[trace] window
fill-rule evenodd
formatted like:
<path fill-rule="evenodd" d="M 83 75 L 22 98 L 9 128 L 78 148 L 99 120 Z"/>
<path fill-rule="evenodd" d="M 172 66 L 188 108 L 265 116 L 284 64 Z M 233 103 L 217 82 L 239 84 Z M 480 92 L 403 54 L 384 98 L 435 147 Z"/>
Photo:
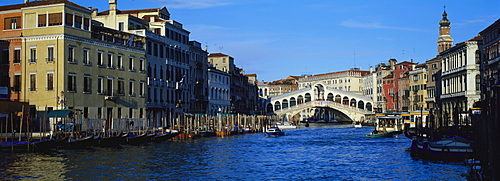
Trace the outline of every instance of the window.
<path fill-rule="evenodd" d="M 83 118 L 88 119 L 89 117 L 89 108 L 88 107 L 84 107 L 83 112 Z"/>
<path fill-rule="evenodd" d="M 89 58 L 88 54 L 89 56 L 89 51 L 88 49 L 84 49 L 83 52 L 83 58 L 82 56 L 83 60 L 83 64 L 88 65 L 90 65 L 90 62 L 88 56 Z"/>
<path fill-rule="evenodd" d="M 75 16 L 75 26 L 76 28 L 80 28 L 81 30 L 82 26 L 82 22 L 83 20 L 81 16 Z"/>
<path fill-rule="evenodd" d="M 134 58 L 132 57 L 130 57 L 129 60 L 129 70 L 132 71 L 134 70 L 134 65 L 133 67 L 134 62 Z"/>
<path fill-rule="evenodd" d="M 36 63 L 37 59 L 36 61 L 36 47 L 31 47 L 30 50 L 30 58 L 29 62 L 32 63 Z"/>
<path fill-rule="evenodd" d="M 112 77 L 108 77 L 107 82 L 107 88 L 106 95 L 111 96 L 113 96 L 113 79 Z"/>
<path fill-rule="evenodd" d="M 16 29 L 20 29 L 21 27 L 21 23 L 20 21 L 21 17 L 12 17 L 8 18 L 5 18 L 4 21 L 4 30 Z"/>
<path fill-rule="evenodd" d="M 89 23 L 90 19 L 88 18 L 84 18 L 83 27 L 84 30 L 89 30 Z"/>
<path fill-rule="evenodd" d="M 124 22 L 119 22 L 118 25 L 118 29 L 119 31 L 123 31 L 124 29 Z"/>
<path fill-rule="evenodd" d="M 145 69 L 144 65 L 145 67 L 144 62 L 145 62 L 144 59 L 141 58 L 139 64 L 140 67 L 139 68 L 140 71 L 144 71 L 144 67 Z"/>
<path fill-rule="evenodd" d="M 91 79 L 90 75 L 84 75 L 84 88 L 83 92 L 86 93 L 91 93 Z"/>
<path fill-rule="evenodd" d="M 128 91 L 130 96 L 135 96 L 134 89 L 134 80 L 130 80 L 129 83 L 129 90 Z"/>
<path fill-rule="evenodd" d="M 65 19 L 65 25 L 68 26 L 73 26 L 73 14 L 66 13 L 65 16 L 66 16 Z"/>
<path fill-rule="evenodd" d="M 47 18 L 46 14 L 41 14 L 39 15 L 38 16 L 38 27 L 43 27 L 47 26 Z"/>
<path fill-rule="evenodd" d="M 21 50 L 20 48 L 16 48 L 14 51 L 14 58 L 13 63 L 21 63 Z"/>
<path fill-rule="evenodd" d="M 108 54 L 107 61 L 108 59 L 107 66 L 109 68 L 113 68 L 113 54 L 109 53 Z"/>
<path fill-rule="evenodd" d="M 14 85 L 13 91 L 17 93 L 19 93 L 21 90 L 21 75 L 14 75 L 14 81 L 13 79 L 14 84 L 13 87 Z"/>
<path fill-rule="evenodd" d="M 124 83 L 123 79 L 118 79 L 118 93 L 119 95 L 123 95 L 125 94 L 124 89 Z"/>
<path fill-rule="evenodd" d="M 104 84 L 104 78 L 102 77 L 98 77 L 97 88 L 97 93 L 99 94 L 103 94 L 104 92 L 104 86 L 103 88 Z"/>
<path fill-rule="evenodd" d="M 54 62 L 54 47 L 50 46 L 52 47 L 48 47 L 47 50 L 47 57 L 46 61 L 49 62 Z"/>
<path fill-rule="evenodd" d="M 63 25 L 62 24 L 62 13 L 51 13 L 53 14 L 49 14 L 49 26 Z"/>
<path fill-rule="evenodd" d="M 99 51 L 97 57 L 97 65 L 99 66 L 103 66 L 103 52 L 101 51 Z"/>
<path fill-rule="evenodd" d="M 54 89 L 54 82 L 53 84 L 54 77 L 54 73 L 52 70 L 51 72 L 47 72 L 47 85 L 46 90 L 49 91 L 53 91 Z"/>
<path fill-rule="evenodd" d="M 119 54 L 117 57 L 117 68 L 121 70 L 123 69 L 123 60 L 122 55 Z"/>
<path fill-rule="evenodd" d="M 74 58 L 74 47 L 70 46 L 69 48 L 68 46 L 68 62 L 72 63 L 76 63 L 75 59 Z"/>
<path fill-rule="evenodd" d="M 67 88 L 69 92 L 76 92 L 76 77 L 74 73 L 69 73 L 71 74 L 68 74 L 67 86 L 68 86 Z"/>
<path fill-rule="evenodd" d="M 144 98 L 145 88 L 145 84 L 142 80 L 140 83 L 140 86 L 139 89 L 140 87 L 139 94 L 142 98 L 143 96 Z"/>
<path fill-rule="evenodd" d="M 36 73 L 30 73 L 30 91 L 36 91 Z"/>
<path fill-rule="evenodd" d="M 481 82 L 481 76 L 480 75 L 476 75 L 475 78 L 476 80 L 475 83 L 476 81 L 475 90 L 478 91 L 480 90 Z"/>

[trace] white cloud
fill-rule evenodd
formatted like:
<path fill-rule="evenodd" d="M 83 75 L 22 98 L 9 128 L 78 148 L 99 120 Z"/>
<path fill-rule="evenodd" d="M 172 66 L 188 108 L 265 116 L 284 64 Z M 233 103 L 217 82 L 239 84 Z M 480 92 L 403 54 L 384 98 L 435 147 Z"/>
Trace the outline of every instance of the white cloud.
<path fill-rule="evenodd" d="M 341 26 L 352 28 L 372 29 L 390 29 L 399 30 L 414 31 L 418 31 L 420 30 L 409 28 L 400 27 L 390 26 L 386 26 L 382 25 L 379 23 L 365 23 L 349 20 L 348 20 L 340 23 L 340 27 Z"/>
<path fill-rule="evenodd" d="M 153 0 L 155 1 L 162 2 L 167 4 L 168 8 L 178 8 L 197 9 L 201 9 L 219 6 L 224 6 L 232 4 L 229 0 Z"/>

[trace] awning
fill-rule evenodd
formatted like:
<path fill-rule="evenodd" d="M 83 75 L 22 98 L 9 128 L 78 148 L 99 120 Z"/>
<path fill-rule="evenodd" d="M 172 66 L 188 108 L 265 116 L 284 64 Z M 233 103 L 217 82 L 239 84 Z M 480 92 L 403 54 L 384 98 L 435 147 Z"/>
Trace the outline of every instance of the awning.
<path fill-rule="evenodd" d="M 50 112 L 47 115 L 47 117 L 52 117 L 63 118 L 67 117 L 68 114 L 71 113 L 71 110 L 54 110 Z"/>

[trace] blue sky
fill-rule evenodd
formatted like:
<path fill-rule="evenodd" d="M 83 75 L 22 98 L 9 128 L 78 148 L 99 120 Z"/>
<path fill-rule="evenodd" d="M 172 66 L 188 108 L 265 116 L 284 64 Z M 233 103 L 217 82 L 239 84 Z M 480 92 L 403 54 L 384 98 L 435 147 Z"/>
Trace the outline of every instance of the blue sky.
<path fill-rule="evenodd" d="M 203 46 L 208 45 L 210 53 L 222 52 L 235 58 L 236 65 L 244 69 L 247 74 L 257 74 L 259 80 L 271 81 L 285 78 L 290 75 L 317 74 L 347 70 L 355 66 L 363 70 L 392 58 L 402 61 L 413 59 L 420 63 L 437 56 L 437 43 L 439 23 L 445 5 L 451 25 L 451 35 L 455 43 L 463 42 L 474 37 L 485 28 L 500 18 L 500 0 L 478 0 L 474 1 L 458 0 L 431 0 L 425 1 L 393 0 L 347 0 L 237 0 L 118 0 L 118 9 L 125 10 L 167 7 L 171 14 L 171 18 L 183 24 L 185 29 L 191 32 L 190 39 L 201 42 Z M 90 1 L 86 0 L 72 0 L 76 3 L 85 7 L 93 7 L 103 11 L 109 9 L 107 0 Z M 0 6 L 21 3 L 24 0 L 1 0 Z"/>

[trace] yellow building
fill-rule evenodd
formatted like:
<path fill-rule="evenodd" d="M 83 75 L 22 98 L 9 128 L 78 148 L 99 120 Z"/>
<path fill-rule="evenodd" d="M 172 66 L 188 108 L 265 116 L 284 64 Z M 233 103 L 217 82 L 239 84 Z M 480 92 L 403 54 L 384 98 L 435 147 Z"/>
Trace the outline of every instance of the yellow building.
<path fill-rule="evenodd" d="M 410 100 L 409 111 L 412 111 L 427 110 L 427 104 L 425 99 L 427 98 L 427 66 L 424 62 L 424 64 L 417 65 L 413 70 L 409 72 L 409 83 L 410 91 L 409 98 Z"/>
<path fill-rule="evenodd" d="M 98 118 L 102 119 L 119 118 L 145 118 L 145 83 L 146 79 L 145 62 L 144 38 L 140 36 L 105 28 L 98 22 L 92 20 L 91 10 L 65 0 L 54 0 L 48 1 L 42 0 L 7 6 L 0 7 L 1 11 L 21 10 L 23 19 L 22 30 L 21 93 L 23 98 L 29 100 L 30 105 L 34 105 L 39 112 L 61 109 L 77 109 L 82 111 L 82 118 Z"/>

